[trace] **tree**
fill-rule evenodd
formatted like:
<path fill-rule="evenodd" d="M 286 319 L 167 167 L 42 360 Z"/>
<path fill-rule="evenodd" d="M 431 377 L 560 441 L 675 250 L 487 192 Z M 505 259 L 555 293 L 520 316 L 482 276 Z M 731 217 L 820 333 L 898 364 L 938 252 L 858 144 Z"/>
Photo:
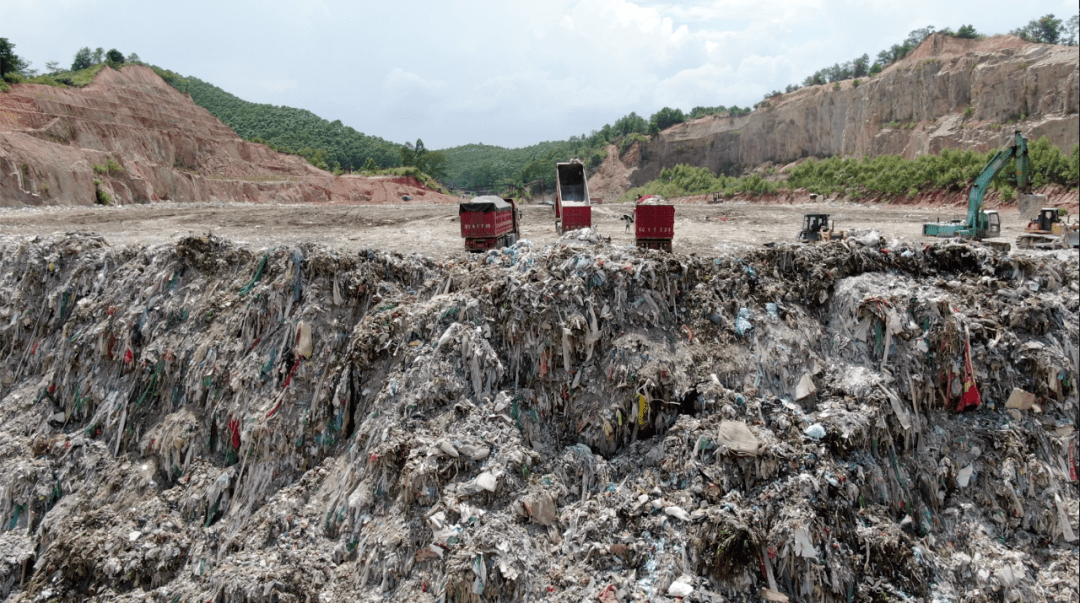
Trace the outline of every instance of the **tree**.
<path fill-rule="evenodd" d="M 954 34 L 956 38 L 973 39 L 980 37 L 973 25 L 961 25 Z"/>
<path fill-rule="evenodd" d="M 93 64 L 100 64 L 103 60 L 105 52 L 103 48 L 99 47 L 93 51 L 92 56 L 92 60 Z"/>
<path fill-rule="evenodd" d="M 1042 17 L 1036 21 L 1036 25 L 1037 39 L 1042 42 L 1050 44 L 1058 44 L 1061 39 L 1061 35 L 1064 31 L 1062 20 L 1055 18 L 1053 14 L 1049 14 Z"/>
<path fill-rule="evenodd" d="M 617 120 L 612 128 L 614 136 L 626 136 L 632 133 L 642 133 L 646 132 L 648 128 L 648 124 L 644 118 L 636 114 L 636 111 L 631 113 Z"/>
<path fill-rule="evenodd" d="M 25 74 L 31 64 L 14 53 L 15 44 L 10 42 L 7 38 L 0 37 L 0 78 L 12 74 Z"/>
<path fill-rule="evenodd" d="M 894 44 L 890 48 L 883 50 L 878 53 L 876 63 L 882 66 L 883 68 L 891 64 L 900 58 L 901 48 L 898 44 Z"/>
<path fill-rule="evenodd" d="M 649 134 L 655 134 L 674 125 L 684 122 L 686 118 L 682 111 L 676 108 L 674 109 L 668 107 L 664 107 L 650 118 L 649 129 Z"/>
<path fill-rule="evenodd" d="M 125 58 L 123 54 L 114 48 L 108 51 L 105 56 L 107 62 L 111 64 L 122 64 L 125 62 Z"/>
<path fill-rule="evenodd" d="M 914 30 L 910 32 L 904 44 L 906 48 L 904 55 L 917 47 L 929 36 L 934 33 L 935 29 L 932 25 Z"/>
<path fill-rule="evenodd" d="M 599 134 L 600 140 L 604 143 L 610 142 L 614 136 L 614 131 L 610 124 L 606 124 L 600 129 Z"/>
<path fill-rule="evenodd" d="M 423 172 L 431 174 L 427 170 L 431 152 L 427 151 L 422 140 L 418 138 L 415 145 L 407 143 L 401 147 L 399 152 L 402 165 L 406 167 L 414 166 Z"/>
<path fill-rule="evenodd" d="M 1080 15 L 1074 15 L 1068 19 L 1065 29 L 1068 32 L 1069 36 L 1063 43 L 1067 45 L 1074 46 L 1078 45 L 1078 30 L 1080 30 Z"/>
<path fill-rule="evenodd" d="M 422 172 L 426 172 L 427 162 L 429 153 L 426 149 L 422 140 L 418 138 L 413 150 L 413 164 Z"/>
<path fill-rule="evenodd" d="M 45 67 L 48 73 L 52 74 L 53 73 L 57 73 L 59 70 L 59 65 L 58 61 L 49 61 L 45 63 Z"/>
<path fill-rule="evenodd" d="M 415 153 L 413 145 L 407 142 L 399 148 L 399 152 L 400 162 L 403 167 L 410 167 L 415 165 Z"/>
<path fill-rule="evenodd" d="M 823 70 L 828 83 L 832 83 L 837 82 L 851 78 L 854 69 L 851 61 L 840 64 L 836 64 Z"/>
<path fill-rule="evenodd" d="M 141 60 L 139 56 L 135 53 L 134 52 L 130 54 L 129 54 L 126 60 L 127 63 L 139 63 Z"/>
<path fill-rule="evenodd" d="M 76 54 L 72 64 L 71 71 L 77 71 L 88 68 L 93 65 L 91 50 L 87 47 L 82 47 Z"/>
<path fill-rule="evenodd" d="M 698 106 L 694 107 L 686 117 L 688 119 L 695 119 L 709 115 L 712 115 L 726 112 L 726 107 L 721 105 L 713 107 Z"/>
<path fill-rule="evenodd" d="M 820 70 L 809 76 L 805 79 L 802 85 L 805 87 L 825 84 L 826 82 L 824 70 Z"/>
<path fill-rule="evenodd" d="M 852 61 L 853 77 L 857 78 L 864 77 L 869 73 L 870 62 L 869 55 L 864 53 L 863 55 Z"/>
<path fill-rule="evenodd" d="M 1010 33 L 1032 42 L 1052 44 L 1058 44 L 1064 31 L 1063 22 L 1052 14 L 1048 14 L 1040 18 L 1031 21 L 1024 27 L 1013 30 Z"/>
<path fill-rule="evenodd" d="M 446 179 L 448 167 L 448 161 L 445 152 L 441 151 L 428 151 L 425 157 L 425 168 L 423 171 L 428 175 L 435 179 L 441 180 Z"/>

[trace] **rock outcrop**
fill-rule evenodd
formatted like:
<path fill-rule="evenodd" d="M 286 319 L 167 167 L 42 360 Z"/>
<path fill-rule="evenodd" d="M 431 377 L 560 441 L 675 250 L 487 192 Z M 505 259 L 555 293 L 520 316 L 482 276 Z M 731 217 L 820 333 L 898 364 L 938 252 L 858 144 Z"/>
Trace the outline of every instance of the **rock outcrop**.
<path fill-rule="evenodd" d="M 300 157 L 278 153 L 261 144 L 247 142 L 184 94 L 174 89 L 147 67 L 129 64 L 120 71 L 104 68 L 89 86 L 77 90 L 30 84 L 17 84 L 11 92 L 0 95 L 0 206 L 51 205 L 83 205 L 95 203 L 101 190 L 113 204 L 142 203 L 158 200 L 190 201 L 243 200 L 258 202 L 387 202 L 405 195 L 430 201 L 455 201 L 454 197 L 431 192 L 412 178 L 338 176 L 313 167 Z"/>
<path fill-rule="evenodd" d="M 711 116 L 679 124 L 641 144 L 630 181 L 635 187 L 657 178 L 662 169 L 680 164 L 708 167 L 718 173 L 732 173 L 766 163 L 785 164 L 805 157 L 900 155 L 912 157 L 948 148 L 986 151 L 1002 145 L 1006 134 L 1018 128 L 1031 138 L 1044 136 L 1067 152 L 1079 141 L 1080 55 L 1076 47 L 1028 43 L 1013 36 L 997 36 L 980 40 L 966 40 L 938 34 L 930 37 L 911 54 L 874 77 L 809 87 L 772 99 L 749 115 L 738 117 Z"/>

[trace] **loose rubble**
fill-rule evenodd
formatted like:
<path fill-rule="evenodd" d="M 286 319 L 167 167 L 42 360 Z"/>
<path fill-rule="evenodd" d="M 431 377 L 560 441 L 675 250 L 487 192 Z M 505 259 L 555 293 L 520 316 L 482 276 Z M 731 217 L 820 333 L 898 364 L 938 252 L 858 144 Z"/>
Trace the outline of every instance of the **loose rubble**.
<path fill-rule="evenodd" d="M 1075 601 L 1080 597 L 1077 474 L 1078 260 L 1075 251 L 1012 256 L 958 241 L 911 248 L 877 239 L 812 246 L 781 244 L 737 256 L 699 257 L 616 246 L 583 229 L 541 248 L 526 240 L 486 255 L 444 261 L 370 250 L 350 255 L 313 245 L 252 251 L 209 235 L 146 248 L 116 248 L 91 235 L 0 240 L 0 597 L 13 601 L 374 601 L 450 602 Z"/>

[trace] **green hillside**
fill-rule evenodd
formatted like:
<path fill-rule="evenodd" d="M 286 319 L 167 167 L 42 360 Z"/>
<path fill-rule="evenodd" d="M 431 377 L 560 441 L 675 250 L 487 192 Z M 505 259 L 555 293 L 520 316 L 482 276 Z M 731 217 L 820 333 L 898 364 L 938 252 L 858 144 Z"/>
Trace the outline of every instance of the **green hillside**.
<path fill-rule="evenodd" d="M 784 174 L 776 175 L 773 168 L 765 176 L 755 173 L 739 177 L 716 176 L 708 168 L 680 165 L 662 170 L 659 178 L 626 192 L 619 201 L 631 201 L 642 195 L 660 195 L 668 198 L 719 192 L 727 197 L 742 193 L 763 194 L 801 188 L 828 196 L 841 195 L 851 199 L 873 199 L 885 201 L 914 197 L 921 192 L 936 191 L 959 192 L 967 188 L 982 171 L 997 151 L 981 152 L 944 149 L 939 155 L 922 155 L 912 160 L 894 155 L 883 155 L 858 159 L 836 157 L 802 162 Z M 1074 190 L 1080 182 L 1080 145 L 1074 145 L 1067 156 L 1044 136 L 1029 142 L 1032 187 L 1055 185 Z M 992 182 L 992 188 L 1000 193 L 1004 201 L 1015 199 L 1015 167 L 1011 159 Z"/>
<path fill-rule="evenodd" d="M 621 153 L 634 141 L 647 141 L 647 134 L 653 134 L 676 123 L 712 114 L 742 115 L 750 112 L 750 108 L 720 107 L 696 107 L 685 115 L 680 109 L 663 108 L 647 120 L 633 112 L 587 135 L 571 136 L 567 141 L 549 141 L 514 149 L 482 144 L 473 144 L 444 149 L 447 161 L 446 180 L 452 187 L 470 190 L 501 190 L 524 187 L 534 193 L 553 189 L 555 176 L 554 163 L 575 158 L 583 159 L 589 172 L 595 170 L 605 158 L 607 145 L 616 144 Z"/>
<path fill-rule="evenodd" d="M 190 95 L 195 103 L 203 107 L 246 140 L 265 143 L 278 150 L 302 155 L 318 167 L 356 171 L 369 167 L 387 168 L 400 166 L 399 144 L 361 133 L 337 120 L 330 122 L 308 111 L 289 107 L 254 103 L 243 100 L 213 85 L 191 76 L 182 76 L 170 71 L 154 67 L 155 71 L 172 86 Z"/>
<path fill-rule="evenodd" d="M 535 191 L 553 189 L 555 173 L 554 163 L 577 157 L 590 160 L 590 166 L 595 167 L 603 158 L 602 151 L 590 148 L 584 142 L 573 141 L 544 142 L 521 148 L 513 149 L 481 144 L 471 144 L 443 150 L 447 159 L 446 183 L 453 188 L 475 191 L 479 190 L 502 191 L 512 186 L 532 184 L 529 188 Z"/>
<path fill-rule="evenodd" d="M 437 151 L 427 150 L 421 142 L 400 144 L 364 134 L 337 121 L 330 122 L 306 110 L 245 101 L 200 79 L 152 67 L 168 83 L 186 94 L 246 140 L 263 143 L 278 151 L 301 155 L 314 165 L 323 169 L 371 173 L 392 168 L 424 172 L 450 188 L 475 192 L 550 191 L 554 185 L 554 162 L 582 158 L 591 174 L 604 159 L 608 144 L 615 144 L 621 153 L 631 145 L 679 123 L 708 115 L 737 116 L 752 112 L 752 107 L 698 106 L 686 112 L 666 106 L 647 118 L 633 112 L 588 133 L 561 141 L 549 141 L 514 149 L 482 144 L 470 144 Z M 977 168 L 982 156 L 944 156 L 938 159 L 907 160 L 887 157 L 871 161 L 833 158 L 803 166 L 789 174 L 790 181 L 751 175 L 740 178 L 694 169 L 666 169 L 661 179 L 635 191 L 674 195 L 701 190 L 730 193 L 764 193 L 777 186 L 803 187 L 828 193 L 839 192 L 867 197 L 907 195 L 931 187 L 955 188 Z M 69 71 L 61 70 L 55 62 L 46 65 L 49 72 L 41 76 L 14 52 L 15 45 L 0 37 L 0 93 L 11 83 L 26 81 L 64 87 L 87 85 L 105 65 L 120 69 L 125 62 L 143 64 L 134 53 L 127 57 L 114 50 L 80 48 Z M 931 26 L 913 30 L 904 42 L 882 50 L 872 62 L 869 54 L 819 70 L 806 79 L 801 86 L 832 84 L 848 79 L 871 78 L 889 64 L 904 58 L 936 29 Z M 1062 21 L 1050 13 L 1011 32 L 1033 42 L 1076 44 L 1080 15 Z M 1069 156 L 1046 153 L 1048 181 L 1076 187 L 1076 148 Z M 970 25 L 962 25 L 955 32 L 948 28 L 936 32 L 957 37 L 976 38 L 983 36 Z M 785 93 L 775 90 L 757 105 L 766 106 Z M 787 92 L 799 89 L 800 85 L 788 85 Z"/>
<path fill-rule="evenodd" d="M 306 110 L 245 101 L 213 85 L 191 76 L 183 76 L 154 66 L 155 71 L 170 85 L 190 95 L 195 103 L 203 107 L 246 140 L 264 143 L 277 150 L 302 155 L 319 168 L 364 171 L 419 164 L 449 187 L 462 190 L 503 192 L 510 188 L 533 182 L 532 190 L 551 189 L 554 185 L 554 163 L 577 157 L 588 160 L 591 167 L 597 167 L 604 157 L 603 149 L 609 140 L 630 132 L 614 131 L 610 125 L 590 136 L 572 137 L 569 141 L 544 142 L 516 149 L 480 144 L 470 144 L 439 151 L 421 151 L 429 156 L 442 154 L 438 162 L 426 162 L 414 152 L 418 146 L 400 144 L 363 134 L 337 120 L 330 122 Z M 641 131 L 648 126 L 642 119 Z"/>

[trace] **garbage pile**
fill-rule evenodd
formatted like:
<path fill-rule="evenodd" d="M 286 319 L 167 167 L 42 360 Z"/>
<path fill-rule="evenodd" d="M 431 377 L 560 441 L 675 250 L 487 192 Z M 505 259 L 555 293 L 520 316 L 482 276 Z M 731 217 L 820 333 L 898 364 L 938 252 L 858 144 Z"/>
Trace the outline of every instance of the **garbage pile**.
<path fill-rule="evenodd" d="M 0 597 L 13 601 L 144 601 L 683 602 L 1076 601 L 1080 595 L 1076 416 L 1080 337 L 1077 253 L 1005 255 L 974 244 L 946 241 L 919 248 L 853 240 L 811 247 L 783 244 L 745 254 L 707 258 L 617 246 L 584 229 L 543 247 L 527 241 L 482 255 L 438 260 L 371 250 L 347 254 L 315 245 L 251 251 L 210 235 L 146 248 L 117 248 L 92 235 L 0 240 Z"/>

